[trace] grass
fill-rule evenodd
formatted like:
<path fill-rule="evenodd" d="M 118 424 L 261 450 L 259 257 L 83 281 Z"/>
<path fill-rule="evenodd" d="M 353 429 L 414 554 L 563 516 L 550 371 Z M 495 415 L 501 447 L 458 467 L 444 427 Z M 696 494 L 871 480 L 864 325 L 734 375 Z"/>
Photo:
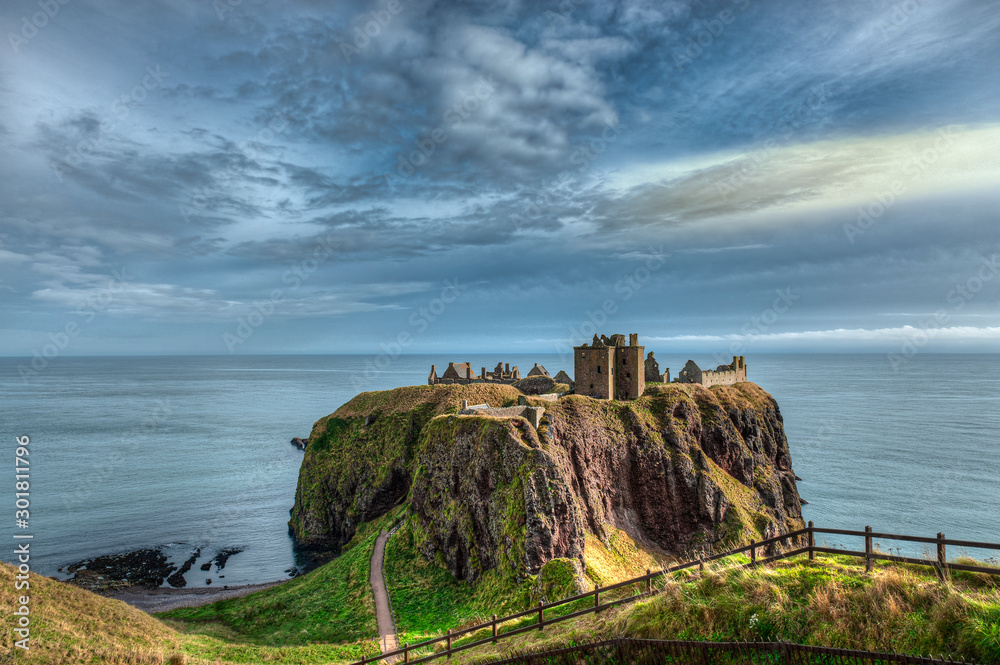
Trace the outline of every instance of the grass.
<path fill-rule="evenodd" d="M 494 613 L 503 614 L 520 610 L 530 598 L 530 589 L 534 578 L 530 576 L 521 582 L 503 576 L 499 570 L 488 571 L 473 585 L 456 580 L 448 571 L 427 560 L 416 548 L 412 521 L 408 521 L 389 541 L 386 548 L 385 574 L 401 641 L 413 643 L 444 633 L 448 629 L 456 629 L 483 621 Z"/>
<path fill-rule="evenodd" d="M 821 555 L 814 563 L 802 557 L 754 569 L 709 569 L 703 574 L 687 570 L 655 583 L 658 592 L 649 598 L 526 633 L 454 656 L 453 663 L 480 663 L 507 650 L 555 648 L 590 639 L 623 636 L 658 639 L 731 640 L 785 640 L 807 644 L 918 654 L 947 654 L 986 664 L 1000 664 L 1000 579 L 980 574 L 955 572 L 949 584 L 938 582 L 931 568 L 880 562 L 866 575 L 863 561 L 844 556 Z M 167 613 L 163 622 L 125 604 L 42 576 L 32 576 L 32 662 L 128 665 L 196 665 L 274 662 L 296 665 L 349 662 L 374 651 L 375 629 L 362 609 L 371 605 L 366 569 L 376 533 L 401 515 L 399 510 L 380 522 L 360 526 L 356 540 L 341 558 L 299 579 L 243 598 Z M 516 580 L 485 576 L 474 586 L 454 580 L 447 572 L 422 559 L 405 524 L 388 543 L 387 577 L 404 641 L 414 641 L 479 622 L 495 612 L 502 614 L 520 610 L 538 600 L 536 578 Z M 15 606 L 14 567 L 0 563 L 0 611 L 10 614 Z M 547 593 L 570 592 L 571 568 L 564 559 L 553 571 Z M 500 627 L 501 633 L 535 622 L 534 615 Z M 547 611 L 549 618 L 593 602 L 585 598 L 574 607 Z M 317 629 L 314 614 L 324 612 L 331 628 Z M 488 629 L 456 641 L 456 645 L 488 636 Z M 278 589 L 295 590 L 289 600 L 274 595 Z M 360 570 L 365 573 L 361 588 L 354 584 Z M 963 556 L 956 563 L 981 564 Z M 743 556 L 719 564 L 744 563 Z"/>
<path fill-rule="evenodd" d="M 83 589 L 39 575 L 30 575 L 29 589 L 15 590 L 16 568 L 0 562 L 0 610 L 6 621 L 4 649 L 12 649 L 14 620 L 10 619 L 19 605 L 15 602 L 22 595 L 30 596 L 30 654 L 23 654 L 23 662 L 88 664 L 95 663 L 150 664 L 163 662 L 174 656 L 180 656 L 183 639 L 176 632 L 148 615 L 122 602 L 104 598 Z"/>
<path fill-rule="evenodd" d="M 755 569 L 708 570 L 705 574 L 680 573 L 659 585 L 659 592 L 647 599 L 546 627 L 543 632 L 532 631 L 453 657 L 455 663 L 480 663 L 512 650 L 553 649 L 587 640 L 623 636 L 654 639 L 731 640 L 782 640 L 815 645 L 917 654 L 944 654 L 981 663 L 1000 663 L 1000 589 L 979 582 L 955 580 L 950 584 L 939 583 L 928 568 L 887 564 L 877 565 L 872 574 L 865 574 L 863 562 L 848 557 L 825 556 L 812 563 L 803 557 Z"/>
<path fill-rule="evenodd" d="M 368 639 L 377 634 L 374 607 L 369 582 L 369 562 L 376 537 L 382 528 L 390 528 L 400 515 L 400 508 L 377 520 L 360 526 L 351 546 L 339 557 L 310 573 L 269 589 L 242 597 L 226 600 L 195 608 L 183 608 L 159 614 L 161 618 L 186 622 L 184 632 L 235 639 L 252 644 L 274 646 L 304 645 L 314 643 L 342 643 Z"/>

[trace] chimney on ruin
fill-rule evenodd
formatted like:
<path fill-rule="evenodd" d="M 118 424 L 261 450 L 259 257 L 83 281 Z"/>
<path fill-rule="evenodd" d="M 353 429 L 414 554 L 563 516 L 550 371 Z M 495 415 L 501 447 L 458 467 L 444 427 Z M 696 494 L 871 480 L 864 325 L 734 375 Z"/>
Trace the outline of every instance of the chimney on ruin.
<path fill-rule="evenodd" d="M 634 333 L 629 335 L 629 346 L 639 346 L 638 341 L 638 333 Z"/>

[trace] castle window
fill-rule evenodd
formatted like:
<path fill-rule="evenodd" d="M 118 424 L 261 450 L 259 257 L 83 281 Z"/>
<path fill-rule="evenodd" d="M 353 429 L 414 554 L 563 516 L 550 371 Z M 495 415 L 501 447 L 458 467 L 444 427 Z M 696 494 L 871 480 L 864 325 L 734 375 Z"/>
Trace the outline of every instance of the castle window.
<path fill-rule="evenodd" d="M 627 378 L 631 378 L 631 374 L 629 373 L 626 374 Z"/>
<path fill-rule="evenodd" d="M 597 373 L 601 373 L 601 368 L 599 365 L 597 368 Z"/>

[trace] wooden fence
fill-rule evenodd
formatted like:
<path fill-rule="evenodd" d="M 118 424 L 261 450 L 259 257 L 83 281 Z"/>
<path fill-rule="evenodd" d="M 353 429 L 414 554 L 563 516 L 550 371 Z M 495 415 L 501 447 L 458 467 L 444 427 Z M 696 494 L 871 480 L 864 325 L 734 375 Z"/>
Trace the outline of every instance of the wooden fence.
<path fill-rule="evenodd" d="M 552 650 L 512 654 L 496 660 L 488 661 L 488 665 L 658 665 L 664 663 L 679 665 L 746 665 L 750 664 L 773 665 L 887 665 L 893 663 L 908 665 L 962 665 L 966 660 L 957 661 L 943 657 L 921 656 L 883 652 L 874 652 L 804 645 L 784 642 L 710 642 L 621 638 L 612 638 Z"/>
<path fill-rule="evenodd" d="M 550 625 L 647 597 L 653 593 L 653 580 L 681 571 L 697 567 L 702 571 L 706 563 L 749 552 L 750 562 L 733 568 L 751 567 L 804 554 L 812 561 L 817 553 L 846 555 L 865 559 L 867 572 L 871 570 L 876 560 L 929 566 L 935 569 L 940 579 L 946 580 L 952 571 L 963 571 L 1000 576 L 1000 568 L 952 563 L 946 560 L 947 547 L 1000 550 L 1000 544 L 946 539 L 942 532 L 934 538 L 874 532 L 869 525 L 862 531 L 817 528 L 810 521 L 806 528 L 699 559 L 679 564 L 611 585 L 549 603 L 540 602 L 537 606 L 499 618 L 494 614 L 490 621 L 457 630 L 448 630 L 446 634 L 375 656 L 363 658 L 352 665 L 362 665 L 379 661 L 397 662 L 400 656 L 403 663 L 422 663 L 507 638 Z M 886 554 L 874 550 L 875 538 L 936 545 L 936 559 L 925 559 Z M 815 534 L 826 534 L 864 538 L 864 551 L 816 546 Z M 546 618 L 544 612 L 593 597 L 593 605 L 556 617 Z M 601 595 L 638 584 L 642 590 L 637 594 L 601 602 Z M 490 629 L 490 636 L 460 645 L 454 645 L 456 639 L 485 629 Z M 499 633 L 499 625 L 537 615 L 537 621 Z M 791 541 L 794 547 L 759 559 L 758 550 L 773 551 L 786 541 Z M 413 652 L 440 644 L 446 645 L 443 650 L 419 656 Z"/>

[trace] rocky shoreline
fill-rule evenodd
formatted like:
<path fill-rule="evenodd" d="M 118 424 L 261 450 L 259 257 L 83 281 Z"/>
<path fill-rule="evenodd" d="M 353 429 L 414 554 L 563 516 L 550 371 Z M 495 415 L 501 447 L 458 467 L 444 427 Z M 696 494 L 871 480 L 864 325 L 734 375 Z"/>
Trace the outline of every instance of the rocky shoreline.
<path fill-rule="evenodd" d="M 193 549 L 190 556 L 179 566 L 172 565 L 161 547 L 136 549 L 128 552 L 104 555 L 71 563 L 59 568 L 59 572 L 71 575 L 65 582 L 105 595 L 113 594 L 128 589 L 160 590 L 164 583 L 175 589 L 182 589 L 189 583 L 185 577 L 201 556 L 202 550 L 199 546 Z M 213 564 L 220 580 L 225 578 L 219 573 L 224 569 L 229 558 L 243 551 L 242 547 L 228 547 L 220 550 L 199 568 L 203 571 L 210 571 Z M 204 581 L 206 585 L 212 584 L 213 578 L 209 577 Z"/>

